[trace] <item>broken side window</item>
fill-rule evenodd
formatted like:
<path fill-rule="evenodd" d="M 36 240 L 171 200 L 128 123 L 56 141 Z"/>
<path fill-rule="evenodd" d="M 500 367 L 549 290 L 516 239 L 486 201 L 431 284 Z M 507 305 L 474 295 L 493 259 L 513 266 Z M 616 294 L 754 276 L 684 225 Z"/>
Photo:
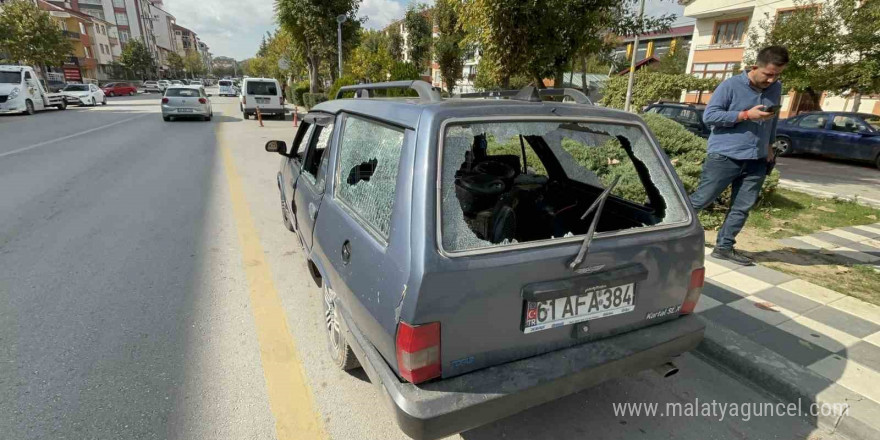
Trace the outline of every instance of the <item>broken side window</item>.
<path fill-rule="evenodd" d="M 340 142 L 335 196 L 341 200 L 364 222 L 386 239 L 390 233 L 390 224 L 404 134 L 403 131 L 353 116 L 346 116 Z"/>
<path fill-rule="evenodd" d="M 452 252 L 524 242 L 557 239 L 585 234 L 590 220 L 580 220 L 580 216 L 617 175 L 621 179 L 601 216 L 597 231 L 602 232 L 681 222 L 687 219 L 686 209 L 681 200 L 678 188 L 665 170 L 661 157 L 640 127 L 620 123 L 550 122 L 492 122 L 450 125 L 445 133 L 441 174 L 441 235 L 444 249 Z"/>

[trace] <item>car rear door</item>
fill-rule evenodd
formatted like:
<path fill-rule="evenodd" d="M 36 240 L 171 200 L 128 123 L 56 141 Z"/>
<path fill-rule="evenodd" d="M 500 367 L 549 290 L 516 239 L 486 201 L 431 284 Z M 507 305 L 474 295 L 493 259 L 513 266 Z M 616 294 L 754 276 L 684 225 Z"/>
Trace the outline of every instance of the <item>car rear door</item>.
<path fill-rule="evenodd" d="M 294 199 L 297 209 L 295 214 L 297 222 L 297 231 L 307 251 L 311 251 L 314 227 L 324 194 L 329 146 L 334 126 L 334 116 L 322 113 L 311 113 L 306 118 L 311 125 L 309 137 L 303 140 L 306 151 L 305 157 L 295 186 Z"/>
<path fill-rule="evenodd" d="M 872 149 L 868 144 L 865 137 L 862 133 L 869 133 L 870 131 L 867 125 L 857 115 L 845 115 L 837 114 L 830 118 L 831 122 L 830 129 L 824 133 L 824 148 L 829 156 L 844 159 L 867 160 L 872 160 Z"/>
<path fill-rule="evenodd" d="M 788 132 L 791 138 L 796 152 L 804 152 L 809 153 L 822 154 L 823 150 L 821 142 L 829 118 L 827 114 L 821 113 L 810 114 L 804 115 L 793 124 L 788 127 Z"/>

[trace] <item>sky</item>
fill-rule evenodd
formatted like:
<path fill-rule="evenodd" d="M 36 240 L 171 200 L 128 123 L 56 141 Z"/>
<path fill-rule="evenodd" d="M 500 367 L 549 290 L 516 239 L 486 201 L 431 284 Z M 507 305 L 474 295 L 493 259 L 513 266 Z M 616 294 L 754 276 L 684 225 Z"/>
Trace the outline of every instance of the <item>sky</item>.
<path fill-rule="evenodd" d="M 176 18 L 177 24 L 190 29 L 198 34 L 200 39 L 206 43 L 214 56 L 227 56 L 240 60 L 252 57 L 256 51 L 264 34 L 275 29 L 273 5 L 275 0 L 164 0 L 164 8 Z M 359 11 L 359 16 L 368 18 L 364 26 L 374 29 L 382 28 L 392 21 L 402 17 L 408 4 L 419 0 L 362 0 Z M 646 15 L 660 15 L 664 13 L 674 13 L 680 17 L 675 24 L 694 22 L 681 16 L 683 8 L 674 0 L 646 0 Z M 425 1 L 419 2 L 431 4 L 433 0 Z"/>

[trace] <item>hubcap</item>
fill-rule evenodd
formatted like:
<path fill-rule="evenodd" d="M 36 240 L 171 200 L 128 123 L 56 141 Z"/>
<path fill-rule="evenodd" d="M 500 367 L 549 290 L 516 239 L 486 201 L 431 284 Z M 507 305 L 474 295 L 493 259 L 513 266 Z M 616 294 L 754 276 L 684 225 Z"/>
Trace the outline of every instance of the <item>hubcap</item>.
<path fill-rule="evenodd" d="M 338 314 L 335 305 L 335 295 L 329 288 L 325 286 L 324 291 L 325 326 L 326 330 L 327 330 L 330 342 L 334 350 L 338 350 L 340 342 L 340 334 Z"/>
<path fill-rule="evenodd" d="M 789 142 L 786 140 L 777 140 L 773 145 L 774 151 L 777 155 L 780 154 L 784 154 L 789 148 Z"/>

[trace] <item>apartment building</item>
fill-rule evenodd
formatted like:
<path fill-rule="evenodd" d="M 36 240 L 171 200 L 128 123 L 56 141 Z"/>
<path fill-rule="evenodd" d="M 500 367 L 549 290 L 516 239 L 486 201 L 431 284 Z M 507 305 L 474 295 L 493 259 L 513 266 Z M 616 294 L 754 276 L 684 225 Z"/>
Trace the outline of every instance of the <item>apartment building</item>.
<path fill-rule="evenodd" d="M 684 16 L 696 19 L 688 63 L 688 72 L 698 77 L 713 77 L 725 79 L 742 72 L 744 68 L 743 61 L 748 43 L 750 31 L 765 32 L 758 24 L 766 18 L 779 18 L 797 9 L 794 0 L 679 0 L 679 4 L 685 5 Z M 788 117 L 804 111 L 818 110 L 813 105 L 814 99 L 806 99 L 800 94 L 792 91 L 783 96 L 781 117 Z M 837 96 L 823 92 L 817 101 L 823 111 L 846 111 L 852 109 L 852 98 L 848 96 Z M 880 98 L 863 96 L 860 111 L 880 114 Z M 711 94 L 700 94 L 694 91 L 685 94 L 685 100 L 689 102 L 707 102 Z"/>
<path fill-rule="evenodd" d="M 672 27 L 667 31 L 646 33 L 639 35 L 639 43 L 637 48 L 633 47 L 635 38 L 631 35 L 622 38 L 614 50 L 614 57 L 628 68 L 634 52 L 636 57 L 636 63 L 642 63 L 646 61 L 658 61 L 672 50 L 681 50 L 690 51 L 691 42 L 694 32 L 694 25 Z"/>
<path fill-rule="evenodd" d="M 42 0 L 38 0 L 37 4 L 40 9 L 47 11 L 52 19 L 62 30 L 64 35 L 71 42 L 72 52 L 62 66 L 50 66 L 50 71 L 56 73 L 63 73 L 65 80 L 69 82 L 87 82 L 97 80 L 98 76 L 98 60 L 93 45 L 96 39 L 95 24 L 91 16 Z"/>

